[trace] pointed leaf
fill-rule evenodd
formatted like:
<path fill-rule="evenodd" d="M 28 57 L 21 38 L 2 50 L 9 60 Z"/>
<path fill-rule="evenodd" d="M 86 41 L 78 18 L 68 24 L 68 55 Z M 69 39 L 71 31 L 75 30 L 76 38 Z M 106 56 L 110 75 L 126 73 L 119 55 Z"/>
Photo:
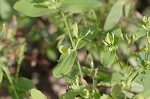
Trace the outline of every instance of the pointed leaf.
<path fill-rule="evenodd" d="M 82 48 L 85 44 L 91 41 L 97 36 L 98 30 L 98 26 L 96 23 L 95 25 L 88 27 L 84 29 L 79 33 L 79 37 L 81 37 L 80 40 L 76 46 L 77 46 L 77 50 L 78 49 Z"/>
<path fill-rule="evenodd" d="M 85 12 L 93 9 L 101 6 L 102 4 L 97 0 L 64 0 L 64 1 L 60 7 L 60 11 L 61 10 L 65 12 L 69 12 L 76 13 Z"/>
<path fill-rule="evenodd" d="M 57 12 L 56 10 L 52 10 L 48 9 L 48 7 L 41 6 L 39 5 L 38 7 L 38 3 L 43 2 L 43 0 L 19 0 L 14 6 L 14 7 L 17 11 L 21 12 L 26 15 L 32 17 L 36 17 L 41 16 L 52 13 Z"/>
<path fill-rule="evenodd" d="M 63 54 L 60 56 L 60 60 L 59 60 L 57 65 L 53 70 L 53 75 L 58 78 L 63 76 L 70 72 L 71 69 L 73 65 L 77 55 L 77 52 L 76 51 L 72 51 L 69 55 L 69 53 Z"/>
<path fill-rule="evenodd" d="M 73 32 L 76 38 L 78 38 L 78 26 L 76 22 L 73 26 Z"/>
<path fill-rule="evenodd" d="M 31 95 L 32 99 L 47 99 L 45 95 L 40 91 L 36 89 L 31 89 Z"/>
<path fill-rule="evenodd" d="M 79 94 L 80 90 L 71 90 L 67 92 L 66 93 L 61 95 L 61 99 L 73 99 Z"/>
<path fill-rule="evenodd" d="M 105 52 L 102 59 L 103 65 L 103 66 L 107 67 L 111 65 L 114 61 L 115 59 L 115 52 L 113 51 L 109 51 L 109 50 Z"/>
<path fill-rule="evenodd" d="M 136 40 L 146 35 L 148 31 L 142 28 L 140 28 L 136 31 L 138 32 L 135 32 L 135 38 Z"/>
<path fill-rule="evenodd" d="M 111 29 L 117 24 L 123 13 L 123 7 L 125 3 L 125 1 L 123 0 L 118 0 L 113 6 L 111 10 L 108 15 L 104 25 L 104 30 L 110 30 Z"/>

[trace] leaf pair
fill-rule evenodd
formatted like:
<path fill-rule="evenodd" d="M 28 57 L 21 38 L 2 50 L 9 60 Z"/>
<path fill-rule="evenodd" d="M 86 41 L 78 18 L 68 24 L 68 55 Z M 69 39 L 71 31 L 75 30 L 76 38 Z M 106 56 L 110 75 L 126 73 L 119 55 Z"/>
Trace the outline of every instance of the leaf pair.
<path fill-rule="evenodd" d="M 96 25 L 92 25 L 94 26 L 91 26 L 82 30 L 80 33 L 76 34 L 77 41 L 75 49 L 71 49 L 64 46 L 60 46 L 59 49 L 59 51 L 63 54 L 60 57 L 60 58 L 57 65 L 53 70 L 53 75 L 58 78 L 63 76 L 69 73 L 70 72 L 75 60 L 77 55 L 77 51 L 75 50 L 82 48 L 86 44 L 91 41 L 96 37 L 98 30 L 98 26 Z M 78 32 L 77 30 L 74 32 Z"/>

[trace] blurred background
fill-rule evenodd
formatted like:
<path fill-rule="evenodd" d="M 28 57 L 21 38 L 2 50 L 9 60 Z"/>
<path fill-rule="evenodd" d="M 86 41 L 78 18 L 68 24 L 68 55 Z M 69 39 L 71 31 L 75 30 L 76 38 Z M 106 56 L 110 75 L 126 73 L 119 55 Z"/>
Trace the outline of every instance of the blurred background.
<path fill-rule="evenodd" d="M 25 15 L 14 10 L 13 6 L 16 1 L 19 1 L 17 0 L 0 0 L 0 30 L 2 29 L 4 24 L 5 24 L 7 31 L 8 38 L 4 41 L 0 43 L 0 49 L 4 44 L 7 48 L 4 53 L 0 53 L 0 59 L 3 59 L 8 61 L 9 67 L 11 74 L 15 74 L 16 70 L 16 58 L 18 51 L 18 46 L 21 44 L 26 44 L 25 53 L 25 57 L 22 62 L 20 71 L 19 76 L 22 76 L 31 79 L 32 82 L 36 85 L 37 89 L 41 90 L 48 98 L 49 99 L 55 99 L 62 93 L 66 92 L 67 87 L 66 86 L 67 84 L 63 78 L 59 79 L 54 78 L 52 75 L 52 70 L 56 65 L 60 55 L 58 48 L 62 43 L 68 45 L 68 38 L 66 38 L 66 34 L 64 34 L 65 29 L 64 28 L 64 24 L 60 14 L 59 13 L 51 15 L 33 18 L 26 16 Z M 67 14 L 67 19 L 70 25 L 76 20 L 80 26 L 81 27 L 88 26 L 88 25 L 93 23 L 97 20 L 102 23 L 101 27 L 103 28 L 103 25 L 106 17 L 112 6 L 117 0 L 101 0 L 104 4 L 105 6 L 103 8 L 99 9 L 80 14 Z M 137 29 L 139 27 L 137 27 L 140 23 L 139 19 L 142 19 L 144 15 L 146 16 L 150 16 L 150 0 L 134 0 L 134 5 L 132 9 L 131 13 L 128 18 L 129 23 L 125 22 L 123 18 L 121 19 L 120 24 L 122 24 L 122 26 L 125 32 L 128 31 L 132 32 L 133 31 Z M 87 61 L 85 61 L 87 56 L 87 52 L 95 55 L 94 59 L 95 59 L 97 64 L 100 64 L 98 60 L 98 56 L 90 50 L 93 48 L 92 44 L 86 47 L 82 50 L 79 50 L 78 56 L 81 63 L 85 65 Z M 1 85 L 0 92 L 0 99 L 9 99 L 10 97 L 7 90 L 6 90 L 4 85 Z M 89 81 L 90 83 L 90 79 L 85 77 L 88 83 Z M 126 26 L 131 26 L 126 29 L 125 30 Z M 129 24 L 132 20 L 133 24 Z"/>

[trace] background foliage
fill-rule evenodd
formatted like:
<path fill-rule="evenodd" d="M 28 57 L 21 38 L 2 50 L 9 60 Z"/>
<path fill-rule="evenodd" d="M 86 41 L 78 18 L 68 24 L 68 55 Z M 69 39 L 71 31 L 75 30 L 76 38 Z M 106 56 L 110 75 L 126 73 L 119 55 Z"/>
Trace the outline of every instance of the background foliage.
<path fill-rule="evenodd" d="M 142 1 L 138 0 L 1 0 L 0 3 L 0 76 L 1 89 L 0 94 L 1 98 L 10 96 L 14 99 L 28 98 L 35 99 L 53 99 L 57 98 L 68 99 L 126 99 L 130 98 L 137 99 L 149 99 L 150 95 L 150 82 L 149 78 L 150 70 L 150 20 L 149 0 Z M 42 94 L 39 90 L 43 92 Z"/>

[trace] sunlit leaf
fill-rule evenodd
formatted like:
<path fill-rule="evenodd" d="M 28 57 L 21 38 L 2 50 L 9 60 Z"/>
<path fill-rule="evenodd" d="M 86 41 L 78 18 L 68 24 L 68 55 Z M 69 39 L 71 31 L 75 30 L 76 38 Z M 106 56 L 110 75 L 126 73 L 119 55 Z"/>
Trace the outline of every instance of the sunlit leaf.
<path fill-rule="evenodd" d="M 60 11 L 61 10 L 65 12 L 77 13 L 84 12 L 88 11 L 101 6 L 102 4 L 97 0 L 64 0 L 64 1 L 60 7 Z"/>
<path fill-rule="evenodd" d="M 76 38 L 78 38 L 78 26 L 76 22 L 73 26 L 73 32 Z"/>
<path fill-rule="evenodd" d="M 63 54 L 68 53 L 68 48 L 64 46 L 60 46 L 59 48 L 59 52 Z"/>
<path fill-rule="evenodd" d="M 102 99 L 113 99 L 108 95 L 104 94 L 99 98 Z"/>
<path fill-rule="evenodd" d="M 40 91 L 36 89 L 31 89 L 31 95 L 32 99 L 47 99 L 45 95 Z"/>
<path fill-rule="evenodd" d="M 51 10 L 47 8 L 49 7 L 39 6 L 38 5 L 39 2 L 43 2 L 43 0 L 19 0 L 14 6 L 14 7 L 17 11 L 21 12 L 26 15 L 32 17 L 36 17 L 46 15 L 51 13 L 58 12 L 55 10 Z"/>

